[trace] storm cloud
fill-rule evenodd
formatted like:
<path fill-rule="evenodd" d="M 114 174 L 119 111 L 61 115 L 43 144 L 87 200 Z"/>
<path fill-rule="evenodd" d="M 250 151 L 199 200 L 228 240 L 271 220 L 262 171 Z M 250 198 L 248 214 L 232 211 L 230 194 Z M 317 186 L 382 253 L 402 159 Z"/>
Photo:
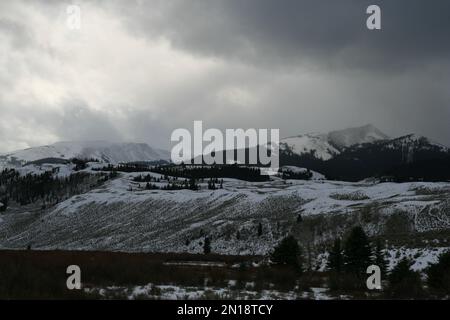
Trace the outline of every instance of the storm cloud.
<path fill-rule="evenodd" d="M 72 30 L 67 27 L 67 5 L 58 1 L 17 1 L 0 3 L 0 152 L 63 140 L 95 140 L 102 139 L 147 142 L 151 145 L 169 148 L 171 130 L 180 127 L 191 128 L 193 120 L 203 120 L 206 127 L 229 128 L 280 128 L 282 137 L 312 131 L 326 131 L 371 123 L 392 136 L 413 133 L 422 134 L 450 146 L 450 41 L 450 3 L 446 1 L 364 1 L 185 0 L 116 1 L 75 1 L 81 9 L 81 30 Z M 366 9 L 372 3 L 381 7 L 382 30 L 366 29 Z"/>

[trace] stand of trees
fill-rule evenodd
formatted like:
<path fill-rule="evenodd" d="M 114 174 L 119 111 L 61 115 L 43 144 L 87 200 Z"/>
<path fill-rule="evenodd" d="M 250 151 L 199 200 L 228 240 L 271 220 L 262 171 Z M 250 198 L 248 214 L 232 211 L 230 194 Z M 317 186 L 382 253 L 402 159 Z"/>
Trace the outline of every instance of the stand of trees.
<path fill-rule="evenodd" d="M 268 181 L 269 177 L 265 175 L 260 175 L 260 167 L 251 167 L 235 165 L 219 165 L 207 166 L 173 165 L 171 166 L 157 166 L 151 169 L 151 171 L 159 174 L 178 177 L 199 179 L 216 178 L 234 178 L 242 180 L 259 182 L 257 181 Z"/>
<path fill-rule="evenodd" d="M 368 266 L 375 264 L 379 266 L 384 277 L 387 266 L 387 262 L 383 252 L 381 242 L 377 242 L 376 247 L 372 249 L 370 242 L 362 227 L 358 226 L 352 229 L 345 242 L 342 244 L 341 239 L 335 239 L 333 246 L 329 254 L 327 268 L 330 272 L 329 285 L 331 289 L 340 289 L 344 288 L 359 289 L 365 287 L 367 275 L 366 272 Z"/>
<path fill-rule="evenodd" d="M 261 175 L 259 167 L 252 167 L 236 165 L 214 165 L 210 166 L 206 165 L 158 165 L 154 166 L 148 165 L 130 163 L 132 164 L 120 164 L 115 166 L 111 164 L 100 168 L 93 168 L 93 170 L 98 171 L 123 172 L 152 172 L 160 174 L 164 176 L 170 176 L 191 179 L 207 179 L 230 178 L 234 178 L 247 181 L 252 181 L 256 182 L 261 181 L 266 181 L 270 180 L 270 177 L 266 175 Z M 154 182 L 150 175 L 145 176 L 140 176 L 139 178 L 135 178 L 137 182 Z"/>
<path fill-rule="evenodd" d="M 384 296 L 390 298 L 422 298 L 426 296 L 443 297 L 450 295 L 450 251 L 441 254 L 437 263 L 430 266 L 425 270 L 427 277 L 427 285 L 428 295 L 425 295 L 426 291 L 422 282 L 421 276 L 419 272 L 412 270 L 413 261 L 405 258 L 398 262 L 396 266 L 388 273 L 388 264 L 383 251 L 382 242 L 378 239 L 372 249 L 368 238 L 361 227 L 355 227 L 351 231 L 343 245 L 340 239 L 335 240 L 329 255 L 327 267 L 330 274 L 329 279 L 329 287 L 333 290 L 367 290 L 366 285 L 366 280 L 368 276 L 366 270 L 368 266 L 374 264 L 380 267 L 382 278 L 385 284 L 383 291 Z"/>
<path fill-rule="evenodd" d="M 283 179 L 305 180 L 309 180 L 312 178 L 313 174 L 310 169 L 306 169 L 305 171 L 299 171 L 295 172 L 289 169 L 281 169 L 280 167 L 278 176 L 279 176 Z"/>
<path fill-rule="evenodd" d="M 41 174 L 28 174 L 23 176 L 13 169 L 5 169 L 0 174 L 0 202 L 7 205 L 9 202 L 13 201 L 21 205 L 25 205 L 41 201 L 44 206 L 48 204 L 54 204 L 73 195 L 85 192 L 90 188 L 96 186 L 109 179 L 114 177 L 114 173 L 110 174 L 102 174 L 94 175 L 84 172 L 76 173 L 66 177 L 55 177 L 53 172 L 45 172 Z"/>

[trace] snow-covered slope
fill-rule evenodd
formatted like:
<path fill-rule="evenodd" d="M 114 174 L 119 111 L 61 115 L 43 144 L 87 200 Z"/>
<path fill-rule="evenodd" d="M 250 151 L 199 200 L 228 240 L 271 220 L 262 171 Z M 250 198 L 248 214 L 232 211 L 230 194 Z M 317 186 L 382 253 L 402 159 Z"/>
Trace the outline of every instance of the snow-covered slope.
<path fill-rule="evenodd" d="M 431 140 L 426 137 L 414 134 L 411 134 L 404 136 L 391 140 L 385 144 L 385 148 L 392 148 L 390 149 L 399 148 L 411 148 L 416 149 L 429 150 L 433 149 L 437 151 L 444 152 L 448 152 L 449 148 L 443 145 Z"/>
<path fill-rule="evenodd" d="M 168 152 L 163 150 L 153 148 L 144 143 L 116 143 L 104 141 L 72 141 L 70 142 L 60 142 L 50 145 L 30 148 L 9 153 L 0 156 L 0 165 L 21 165 L 28 162 L 48 158 L 60 158 L 64 159 L 79 158 L 94 158 L 105 162 L 112 163 L 140 161 L 168 160 L 170 156 Z"/>
<path fill-rule="evenodd" d="M 353 145 L 365 143 L 371 143 L 376 141 L 388 139 L 389 137 L 372 125 L 370 124 L 360 127 L 350 128 L 342 130 L 337 131 L 333 131 L 328 134 L 328 141 L 334 145 L 340 148 L 348 147 Z"/>
<path fill-rule="evenodd" d="M 224 179 L 223 189 L 208 190 L 205 182 L 200 191 L 182 190 L 175 191 L 147 190 L 131 179 L 139 173 L 124 173 L 117 179 L 108 181 L 105 185 L 86 193 L 74 196 L 48 210 L 28 208 L 21 214 L 11 211 L 1 216 L 0 225 L 0 248 L 25 248 L 28 244 L 37 249 L 57 249 L 110 250 L 164 252 L 185 252 L 200 253 L 205 235 L 210 236 L 212 252 L 227 254 L 265 254 L 271 251 L 275 244 L 287 234 L 293 232 L 300 237 L 308 235 L 298 222 L 298 214 L 305 219 L 317 219 L 317 226 L 321 231 L 316 234 L 315 242 L 330 241 L 347 223 L 351 225 L 360 218 L 364 218 L 364 226 L 370 236 L 389 230 L 404 230 L 407 226 L 412 233 L 446 229 L 450 229 L 450 183 L 352 183 L 333 181 L 309 181 L 273 179 L 267 182 L 246 182 L 233 179 Z M 259 237 L 257 230 L 261 222 L 264 233 Z M 159 174 L 150 173 L 154 176 L 163 179 Z"/>
<path fill-rule="evenodd" d="M 317 134 L 311 133 L 297 136 L 285 138 L 280 141 L 280 146 L 281 150 L 288 151 L 299 155 L 308 154 L 312 155 L 318 159 L 327 160 L 331 159 L 334 155 L 339 154 L 339 150 L 329 143 L 327 134 Z"/>
<path fill-rule="evenodd" d="M 333 131 L 329 133 L 311 133 L 285 138 L 280 141 L 280 146 L 282 151 L 291 152 L 298 155 L 303 155 L 308 154 L 312 155 L 316 158 L 323 160 L 328 160 L 341 153 L 344 148 L 363 143 L 371 143 L 377 141 L 388 139 L 388 136 L 372 125 L 371 124 L 360 127 L 350 128 L 337 131 Z"/>

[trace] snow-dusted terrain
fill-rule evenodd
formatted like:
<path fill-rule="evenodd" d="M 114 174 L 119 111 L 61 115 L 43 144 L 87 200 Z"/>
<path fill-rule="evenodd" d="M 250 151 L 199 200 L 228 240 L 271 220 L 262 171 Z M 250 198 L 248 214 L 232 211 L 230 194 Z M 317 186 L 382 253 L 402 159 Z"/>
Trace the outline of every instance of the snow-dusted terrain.
<path fill-rule="evenodd" d="M 389 138 L 389 137 L 371 124 L 360 127 L 344 129 L 344 130 L 333 131 L 328 134 L 328 138 L 332 144 L 341 148 L 359 144 L 367 143 L 371 143 L 376 141 L 385 140 Z"/>
<path fill-rule="evenodd" d="M 0 155 L 0 167 L 11 166 L 20 166 L 28 162 L 34 161 L 47 158 L 70 159 L 74 158 L 95 159 L 110 163 L 141 161 L 170 160 L 170 154 L 164 150 L 153 148 L 144 143 L 116 143 L 105 141 L 74 141 L 70 142 L 58 142 L 51 145 L 35 147 L 8 153 Z"/>
<path fill-rule="evenodd" d="M 300 155 L 308 154 L 322 160 L 328 160 L 341 153 L 344 148 L 365 143 L 371 143 L 388 139 L 388 136 L 372 125 L 371 124 L 360 127 L 350 128 L 342 130 L 334 131 L 327 133 L 311 133 L 285 138 L 280 141 L 280 146 L 281 150 L 289 151 L 295 154 Z"/>
<path fill-rule="evenodd" d="M 297 232 L 300 238 L 304 235 L 297 217 L 305 219 L 317 217 L 349 219 L 352 224 L 362 214 L 371 214 L 372 218 L 363 225 L 371 236 L 387 230 L 390 216 L 401 214 L 410 222 L 411 232 L 425 232 L 450 228 L 450 183 L 377 183 L 368 181 L 356 183 L 317 180 L 305 181 L 274 178 L 267 182 L 248 182 L 232 179 L 224 179 L 223 189 L 208 190 L 206 180 L 199 191 L 183 190 L 170 191 L 162 190 L 144 190 L 144 184 L 135 183 L 132 178 L 141 173 L 122 173 L 119 177 L 90 192 L 72 197 L 49 210 L 34 208 L 25 209 L 21 212 L 4 213 L 0 219 L 0 247 L 7 248 L 65 249 L 102 250 L 180 252 L 202 252 L 202 243 L 207 235 L 211 240 L 212 252 L 227 254 L 266 254 L 271 251 L 276 243 L 289 232 Z M 323 232 L 315 235 L 314 242 L 330 240 L 339 232 L 339 225 L 326 229 L 326 223 L 316 227 Z M 264 233 L 259 237 L 256 230 L 261 222 Z M 163 179 L 160 175 L 152 173 L 155 177 Z"/>
<path fill-rule="evenodd" d="M 277 290 L 255 290 L 255 283 L 251 282 L 246 283 L 244 289 L 239 289 L 235 287 L 236 280 L 230 280 L 228 286 L 224 288 L 210 286 L 194 287 L 171 285 L 157 285 L 150 283 L 144 286 L 124 287 L 112 286 L 104 288 L 85 288 L 86 292 L 100 295 L 104 299 L 112 296 L 130 300 L 143 299 L 180 300 L 218 299 L 227 300 L 231 299 L 242 300 L 290 300 L 303 299 L 324 300 L 333 299 L 334 297 L 327 295 L 327 288 L 312 288 L 308 291 L 299 290 L 298 285 L 292 290 L 284 292 Z"/>
<path fill-rule="evenodd" d="M 331 145 L 326 134 L 315 134 L 311 133 L 298 136 L 285 138 L 280 141 L 280 148 L 283 150 L 288 150 L 296 154 L 312 154 L 317 158 L 323 160 L 327 160 L 331 159 L 335 155 L 340 153 L 338 149 Z"/>

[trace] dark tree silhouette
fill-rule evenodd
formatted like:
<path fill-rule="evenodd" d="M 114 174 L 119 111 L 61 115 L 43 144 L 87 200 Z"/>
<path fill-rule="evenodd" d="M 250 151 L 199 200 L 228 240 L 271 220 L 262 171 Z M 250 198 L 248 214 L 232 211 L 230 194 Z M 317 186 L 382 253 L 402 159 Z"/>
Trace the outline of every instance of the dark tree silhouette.
<path fill-rule="evenodd" d="M 291 266 L 301 270 L 301 249 L 295 237 L 291 236 L 288 236 L 282 240 L 275 249 L 271 256 L 272 261 L 277 264 L 282 264 Z"/>
<path fill-rule="evenodd" d="M 391 272 L 388 278 L 389 282 L 387 293 L 390 297 L 397 298 L 416 298 L 421 296 L 423 292 L 422 284 L 420 274 L 410 269 L 412 262 L 405 258 L 400 261 L 394 268 Z"/>
<path fill-rule="evenodd" d="M 381 271 L 382 275 L 386 275 L 388 266 L 388 262 L 385 255 L 384 248 L 382 242 L 378 239 L 375 246 L 374 259 L 374 261 L 375 265 L 379 266 Z"/>
<path fill-rule="evenodd" d="M 432 265 L 426 270 L 427 276 L 427 281 L 429 288 L 436 292 L 446 294 L 450 294 L 450 251 L 447 252 L 440 255 L 438 263 Z"/>
<path fill-rule="evenodd" d="M 204 254 L 210 254 L 211 252 L 211 245 L 209 237 L 205 237 L 204 245 L 203 248 Z"/>
<path fill-rule="evenodd" d="M 263 232 L 263 227 L 261 221 L 258 225 L 258 237 L 261 237 Z"/>
<path fill-rule="evenodd" d="M 357 226 L 352 229 L 349 236 L 346 241 L 344 247 L 344 262 L 343 266 L 345 272 L 353 274 L 359 277 L 365 276 L 366 272 L 368 266 L 372 264 L 370 244 L 368 238 L 361 226 Z"/>
<path fill-rule="evenodd" d="M 329 255 L 327 266 L 328 270 L 329 270 L 336 273 L 341 273 L 343 269 L 343 250 L 341 246 L 341 242 L 340 238 L 336 238 L 334 241 L 333 247 Z"/>

